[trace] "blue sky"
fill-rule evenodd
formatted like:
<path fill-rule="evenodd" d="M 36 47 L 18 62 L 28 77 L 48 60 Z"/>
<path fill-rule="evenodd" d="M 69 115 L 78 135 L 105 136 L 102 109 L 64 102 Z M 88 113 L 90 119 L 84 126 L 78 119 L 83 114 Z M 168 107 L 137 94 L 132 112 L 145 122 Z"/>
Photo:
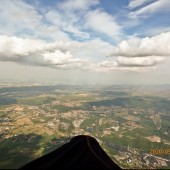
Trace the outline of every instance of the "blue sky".
<path fill-rule="evenodd" d="M 170 70 L 169 65 L 170 48 L 169 44 L 170 40 L 170 20 L 169 18 L 170 0 L 76 0 L 5 0 L 0 2 L 0 70 L 1 78 L 13 78 L 20 79 L 28 77 L 28 79 L 38 79 L 41 77 L 45 79 L 57 80 L 61 81 L 72 80 L 69 75 L 78 81 L 85 82 L 91 77 L 89 81 L 93 80 L 107 82 L 130 83 L 170 83 L 168 78 Z M 30 70 L 35 73 L 30 75 Z M 46 76 L 39 76 L 41 73 Z M 92 77 L 101 77 L 96 79 Z M 2 73 L 6 72 L 6 76 Z"/>

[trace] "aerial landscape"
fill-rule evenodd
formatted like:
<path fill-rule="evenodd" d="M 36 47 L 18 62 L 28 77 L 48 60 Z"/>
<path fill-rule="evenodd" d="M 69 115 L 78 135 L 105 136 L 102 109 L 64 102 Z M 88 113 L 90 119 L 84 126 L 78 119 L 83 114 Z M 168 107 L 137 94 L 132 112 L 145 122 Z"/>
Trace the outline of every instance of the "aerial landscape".
<path fill-rule="evenodd" d="M 47 0 L 0 0 L 0 7 L 0 132 L 0 169 L 16 169 L 58 148 L 77 135 L 88 135 L 94 137 L 103 149 L 116 164 L 125 169 L 170 169 L 170 43 L 170 22 L 169 18 L 170 0 L 164 0 Z"/>
<path fill-rule="evenodd" d="M 0 133 L 1 137 L 0 142 L 0 154 L 4 156 L 0 158 L 1 168 L 16 168 L 55 149 L 68 141 L 73 137 L 81 134 L 93 136 L 98 140 L 100 144 L 108 154 L 117 164 L 123 168 L 170 168 L 170 85 L 148 86 L 136 86 L 124 85 L 100 86 L 96 87 L 92 85 L 87 86 L 67 85 L 58 85 L 54 86 L 32 86 L 10 87 L 0 87 Z M 162 152 L 152 152 L 152 150 L 160 150 L 161 148 Z"/>

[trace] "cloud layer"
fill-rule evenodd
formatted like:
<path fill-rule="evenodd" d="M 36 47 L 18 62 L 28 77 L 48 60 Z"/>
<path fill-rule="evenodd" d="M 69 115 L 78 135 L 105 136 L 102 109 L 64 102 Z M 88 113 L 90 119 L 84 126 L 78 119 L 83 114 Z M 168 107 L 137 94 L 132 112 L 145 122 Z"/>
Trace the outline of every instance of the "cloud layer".
<path fill-rule="evenodd" d="M 3 61 L 11 61 L 25 64 L 43 66 L 48 66 L 53 67 L 54 65 L 63 68 L 63 69 L 68 66 L 73 67 L 74 63 L 76 65 L 83 63 L 85 61 L 77 58 L 73 58 L 69 51 L 66 50 L 66 47 L 64 47 L 63 43 L 47 43 L 41 40 L 28 39 L 18 38 L 16 37 L 0 36 L 0 60 Z"/>
<path fill-rule="evenodd" d="M 164 58 L 163 57 L 153 56 L 149 56 L 145 57 L 135 57 L 131 58 L 123 57 L 118 57 L 117 62 L 119 66 L 126 67 L 143 67 L 154 66 L 158 64 L 163 61 L 164 61 Z"/>
<path fill-rule="evenodd" d="M 170 43 L 169 45 L 170 37 L 170 32 L 165 32 L 167 33 L 162 33 L 156 36 L 150 37 L 152 38 L 147 37 L 143 38 L 136 38 L 136 37 L 120 42 L 114 50 L 113 55 L 120 56 L 131 57 L 135 57 L 154 56 L 170 56 Z"/>
<path fill-rule="evenodd" d="M 141 38 L 135 37 L 125 40 L 121 42 L 115 47 L 111 56 L 115 56 L 118 57 L 116 61 L 118 66 L 123 67 L 146 67 L 155 66 L 162 62 L 166 59 L 166 57 L 170 56 L 170 47 L 169 43 L 170 39 L 170 32 L 165 32 L 167 33 L 162 33 L 156 36 L 150 37 Z"/>
<path fill-rule="evenodd" d="M 121 42 L 115 47 L 99 39 L 94 40 L 89 42 L 77 42 L 73 41 L 65 42 L 60 42 L 48 43 L 44 41 L 40 40 L 32 39 L 26 39 L 14 37 L 4 36 L 0 36 L 0 61 L 11 61 L 24 64 L 43 66 L 47 66 L 60 69 L 79 69 L 100 71 L 123 70 L 135 70 L 148 67 L 149 68 L 154 67 L 160 63 L 164 61 L 167 56 L 170 56 L 170 46 L 168 43 L 170 40 L 170 31 L 150 38 L 132 38 Z M 106 56 L 112 51 L 112 56 L 118 57 L 113 61 L 109 61 L 105 60 L 105 56 Z M 93 60 L 93 56 L 101 58 L 99 60 Z"/>
<path fill-rule="evenodd" d="M 42 1 L 38 1 L 30 3 L 24 0 L 16 1 L 5 0 L 4 2 L 0 2 L 0 8 L 1 12 L 0 17 L 0 61 L 7 61 L 37 66 L 51 67 L 58 69 L 78 69 L 98 71 L 112 71 L 116 70 L 121 71 L 139 71 L 157 67 L 161 63 L 170 55 L 170 32 L 165 32 L 151 37 L 147 37 L 143 36 L 143 38 L 135 36 L 135 32 L 131 33 L 127 28 L 133 26 L 128 26 L 121 24 L 127 21 L 133 20 L 130 24 L 134 21 L 136 25 L 143 23 L 139 20 L 142 18 L 148 18 L 156 13 L 164 13 L 168 11 L 170 4 L 167 0 L 130 0 L 126 12 L 122 10 L 126 15 L 122 16 L 107 9 L 107 5 L 103 7 L 100 0 L 73 0 L 69 0 L 57 1 L 54 6 L 48 6 L 49 1 L 46 8 Z M 156 27 L 158 29 L 162 31 L 163 27 Z M 106 56 L 115 56 L 108 58 Z M 168 27 L 165 28 L 168 31 Z M 127 34 L 133 34 L 130 36 Z M 123 28 L 124 25 L 126 29 Z"/>
<path fill-rule="evenodd" d="M 44 41 L 40 40 L 32 39 L 27 39 L 14 37 L 4 36 L 0 36 L 0 61 L 7 61 L 37 66 L 43 66 L 55 68 L 60 69 L 74 69 L 93 70 L 94 64 L 96 61 L 91 58 L 94 57 L 104 57 L 110 50 L 110 53 L 113 47 L 107 43 L 102 41 L 99 39 L 94 40 L 87 43 L 85 42 L 79 42 L 71 41 L 67 42 L 59 41 L 61 42 L 48 43 Z"/>

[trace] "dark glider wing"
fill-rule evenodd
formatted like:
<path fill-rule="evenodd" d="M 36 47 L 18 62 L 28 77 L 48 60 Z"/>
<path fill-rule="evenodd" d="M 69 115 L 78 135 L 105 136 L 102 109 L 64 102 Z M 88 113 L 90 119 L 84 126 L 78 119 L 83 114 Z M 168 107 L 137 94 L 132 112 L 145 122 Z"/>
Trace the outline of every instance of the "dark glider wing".
<path fill-rule="evenodd" d="M 114 163 L 111 159 L 100 146 L 96 139 L 92 137 L 83 135 L 79 135 L 79 136 L 74 137 L 67 143 L 63 145 L 57 149 L 53 151 L 48 154 L 41 157 L 27 164 L 20 168 L 21 170 L 30 169 L 58 169 L 56 170 L 65 169 L 71 170 L 76 169 L 89 169 L 96 170 L 100 169 L 102 170 L 121 169 L 118 165 Z"/>

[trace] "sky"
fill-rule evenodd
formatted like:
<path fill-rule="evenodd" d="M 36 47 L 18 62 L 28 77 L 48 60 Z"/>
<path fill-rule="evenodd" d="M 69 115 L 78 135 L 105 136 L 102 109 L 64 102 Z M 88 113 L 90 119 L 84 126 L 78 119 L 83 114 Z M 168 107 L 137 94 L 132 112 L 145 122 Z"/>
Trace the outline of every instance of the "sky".
<path fill-rule="evenodd" d="M 6 80 L 55 82 L 66 84 L 170 84 L 170 21 L 170 0 L 0 0 L 0 81 Z"/>

